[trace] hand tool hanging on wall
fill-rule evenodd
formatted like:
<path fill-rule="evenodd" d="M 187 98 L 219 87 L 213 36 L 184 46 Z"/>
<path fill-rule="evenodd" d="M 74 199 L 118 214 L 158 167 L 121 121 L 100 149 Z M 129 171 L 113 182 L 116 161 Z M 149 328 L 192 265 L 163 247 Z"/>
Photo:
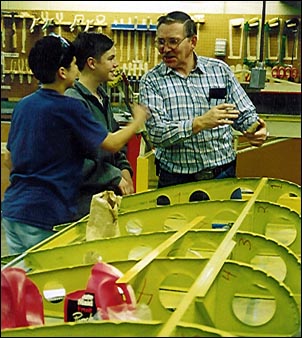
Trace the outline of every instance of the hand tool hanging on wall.
<path fill-rule="evenodd" d="M 146 41 L 146 56 L 147 62 L 150 62 L 150 57 L 151 41 L 151 36 L 152 34 L 150 30 L 151 26 L 151 20 L 149 16 L 147 18 L 147 24 Z"/>
<path fill-rule="evenodd" d="M 106 25 L 106 17 L 104 15 L 100 14 L 101 15 L 97 15 L 95 21 L 95 22 L 98 26 L 97 31 L 100 33 L 102 33 L 103 28 L 102 25 Z"/>
<path fill-rule="evenodd" d="M 11 82 L 15 81 L 14 80 L 14 77 L 17 72 L 17 68 L 16 70 L 17 65 L 16 61 L 13 59 L 11 59 L 10 68 L 10 72 Z"/>
<path fill-rule="evenodd" d="M 279 63 L 280 54 L 281 38 L 281 29 L 280 31 L 281 23 L 281 19 L 277 17 L 266 21 L 264 29 L 265 39 L 266 54 L 265 63 L 268 66 L 273 66 Z M 271 44 L 274 36 L 277 40 L 275 44 L 275 48 L 277 51 L 276 57 L 271 55 L 272 43 Z"/>
<path fill-rule="evenodd" d="M 1 51 L 1 80 L 3 84 L 5 81 L 6 66 L 5 63 L 5 55 L 3 51 Z"/>
<path fill-rule="evenodd" d="M 142 31 L 141 40 L 142 38 L 141 43 L 141 60 L 144 61 L 145 57 L 145 50 L 146 42 L 145 44 L 146 36 L 146 30 L 144 30 Z M 147 27 L 146 19 L 143 19 L 142 21 L 142 25 L 145 25 Z"/>
<path fill-rule="evenodd" d="M 123 59 L 123 55 L 124 41 L 124 32 L 123 28 L 120 32 L 120 61 L 121 63 Z M 124 21 L 121 17 L 120 22 L 120 24 L 124 24 Z"/>
<path fill-rule="evenodd" d="M 23 78 L 25 71 L 24 72 L 24 67 L 25 65 L 24 60 L 23 58 L 19 58 L 18 61 L 18 66 L 19 82 L 21 84 L 23 84 Z"/>
<path fill-rule="evenodd" d="M 62 28 L 61 23 L 62 23 L 64 18 L 63 13 L 64 12 L 57 12 L 55 16 L 56 20 L 56 24 L 58 25 L 58 35 L 60 35 L 61 37 L 62 33 Z"/>
<path fill-rule="evenodd" d="M 133 90 L 131 86 L 125 73 L 122 73 L 122 77 L 125 87 L 125 96 L 124 94 L 125 99 L 125 103 L 130 113 L 132 114 L 132 110 L 131 105 L 133 102 L 137 101 L 137 99 Z M 147 132 L 145 126 L 143 126 L 143 127 L 140 131 L 140 133 L 146 145 L 146 151 L 150 151 L 153 147 L 153 146 L 150 140 Z"/>
<path fill-rule="evenodd" d="M 43 32 L 44 36 L 48 35 L 47 34 L 48 22 L 48 13 L 47 11 L 45 15 L 43 11 L 41 13 L 41 19 L 43 23 L 42 28 L 41 28 Z"/>
<path fill-rule="evenodd" d="M 293 44 L 292 48 L 291 65 L 285 69 L 285 73 L 286 77 L 289 81 L 295 81 L 295 80 L 298 76 L 298 69 L 295 67 L 294 66 L 293 61 L 298 59 L 298 37 L 297 32 L 298 34 L 299 19 L 297 18 L 295 18 L 291 20 L 292 27 L 291 25 L 291 27 L 293 35 Z"/>
<path fill-rule="evenodd" d="M 142 76 L 143 70 L 143 65 L 142 60 L 139 64 L 138 71 L 138 80 L 137 78 L 138 82 L 138 90 L 136 91 L 139 91 L 139 84 Z"/>
<path fill-rule="evenodd" d="M 6 34 L 4 20 L 4 16 L 1 16 L 1 36 L 2 48 L 5 49 L 6 45 L 6 44 L 5 38 L 6 40 Z"/>
<path fill-rule="evenodd" d="M 25 48 L 26 40 L 26 19 L 27 18 L 23 17 L 22 22 L 22 44 L 21 53 L 25 54 L 26 52 Z"/>
<path fill-rule="evenodd" d="M 90 28 L 94 27 L 92 26 L 91 26 L 94 22 L 93 18 L 92 20 L 87 19 L 86 21 L 86 25 L 84 29 L 84 32 L 88 32 Z"/>
<path fill-rule="evenodd" d="M 244 18 L 237 18 L 235 19 L 230 19 L 229 22 L 229 54 L 228 58 L 231 59 L 242 59 L 243 36 Z M 233 47 L 233 35 L 235 35 L 235 31 L 236 31 L 237 35 L 239 31 L 240 33 L 239 46 L 238 54 L 234 56 Z"/>
<path fill-rule="evenodd" d="M 32 72 L 28 65 L 28 60 L 29 59 L 25 58 L 25 71 L 27 75 L 27 80 L 28 84 L 31 84 L 32 80 L 33 73 Z"/>
<path fill-rule="evenodd" d="M 122 79 L 125 87 L 124 94 L 124 101 L 130 113 L 131 113 L 131 106 L 129 106 L 133 103 L 134 99 L 134 94 L 131 86 L 129 82 L 129 70 L 128 72 L 128 77 L 123 71 L 122 75 Z"/>
<path fill-rule="evenodd" d="M 158 63 L 158 60 L 159 52 L 157 48 L 154 48 L 154 65 L 155 67 Z"/>
<path fill-rule="evenodd" d="M 197 33 L 197 37 L 199 40 L 200 30 L 200 24 L 201 24 L 205 23 L 204 14 L 197 14 L 192 17 L 192 19 L 195 21 L 196 25 Z"/>
<path fill-rule="evenodd" d="M 70 27 L 70 32 L 73 32 L 76 27 L 79 29 L 80 25 L 84 22 L 84 15 L 82 14 L 77 14 L 74 16 L 74 20 Z"/>
<path fill-rule="evenodd" d="M 135 92 L 137 95 L 138 97 L 139 89 L 140 76 L 139 75 L 141 62 L 137 63 L 139 64 L 135 64 L 133 71 L 134 77 L 134 88 Z"/>
<path fill-rule="evenodd" d="M 24 54 L 26 53 L 26 43 L 27 27 L 27 23 L 26 19 L 32 17 L 29 13 L 25 12 L 21 12 L 20 14 L 22 18 L 22 34 L 21 36 L 22 40 L 22 44 L 21 53 Z"/>
<path fill-rule="evenodd" d="M 138 47 L 139 49 L 138 40 L 138 18 L 136 15 L 134 18 L 134 59 L 136 63 L 138 60 Z"/>
<path fill-rule="evenodd" d="M 251 71 L 251 75 L 249 87 L 251 88 L 258 89 L 262 89 L 265 87 L 266 75 L 266 71 L 264 67 L 263 57 L 264 41 L 264 27 L 265 23 L 266 7 L 266 1 L 263 1 L 262 11 L 262 15 L 260 31 L 260 45 L 259 58 L 256 59 L 256 65 Z"/>
<path fill-rule="evenodd" d="M 47 36 L 47 29 L 50 27 L 48 26 L 53 26 L 54 24 L 54 18 L 49 18 L 48 16 L 48 12 L 45 13 L 45 17 L 44 14 L 44 12 L 41 12 L 41 16 L 42 20 L 44 23 L 41 28 L 44 34 L 44 36 Z"/>
<path fill-rule="evenodd" d="M 297 59 L 296 38 L 296 34 L 298 30 L 299 21 L 297 17 L 286 21 L 285 21 L 282 33 L 281 42 L 280 52 L 279 63 L 275 65 L 272 69 L 271 74 L 273 78 L 284 79 L 284 78 L 293 81 L 297 78 L 298 74 L 298 70 L 293 65 L 293 61 L 295 57 L 295 48 L 296 50 L 296 57 Z M 287 64 L 283 61 L 290 58 L 288 55 L 288 49 L 289 39 L 291 39 L 292 45 L 292 49 L 291 64 Z"/>
<path fill-rule="evenodd" d="M 154 50 L 154 65 L 155 67 L 158 63 L 158 59 L 159 53 L 156 47 Z"/>
<path fill-rule="evenodd" d="M 113 35 L 112 39 L 113 39 L 115 45 L 119 44 L 118 43 L 117 38 L 117 31 L 115 28 L 113 31 Z M 113 24 L 116 25 L 117 25 L 117 20 L 114 20 Z"/>
<path fill-rule="evenodd" d="M 245 22 L 244 27 L 244 58 L 243 63 L 249 66 L 250 67 L 255 66 L 257 58 L 257 55 L 253 56 L 251 56 L 250 46 L 251 44 L 251 39 L 250 35 L 255 35 L 256 41 L 255 45 L 256 55 L 259 47 L 259 19 L 260 18 L 256 17 Z"/>
<path fill-rule="evenodd" d="M 299 19 L 296 17 L 286 21 L 284 27 L 282 36 L 283 40 L 281 41 L 284 41 L 283 48 L 284 59 L 289 60 L 291 59 L 291 63 L 293 64 L 293 59 L 297 60 L 298 48 L 297 50 L 298 46 L 297 40 L 298 36 L 297 36 L 299 24 Z M 292 44 L 291 55 L 289 55 L 289 38 L 292 38 Z"/>
<path fill-rule="evenodd" d="M 96 30 L 100 33 L 102 33 L 103 29 L 103 26 L 106 26 L 106 19 L 105 15 L 101 14 L 99 14 L 98 16 L 97 14 L 95 21 L 97 25 L 99 25 L 98 29 Z"/>
<path fill-rule="evenodd" d="M 132 77 L 133 73 L 132 64 L 130 61 L 128 64 L 128 70 L 127 77 L 129 84 L 130 85 L 131 85 L 133 80 L 133 75 Z M 132 90 L 132 87 L 131 88 Z"/>
<path fill-rule="evenodd" d="M 12 24 L 12 36 L 11 34 L 12 38 L 12 48 L 15 49 L 17 48 L 17 33 L 16 24 L 15 15 L 19 14 L 15 12 L 11 12 Z"/>
<path fill-rule="evenodd" d="M 131 53 L 131 31 L 129 28 L 127 36 L 127 59 L 128 63 L 130 61 Z M 129 25 L 131 25 L 131 17 L 129 17 L 128 22 Z"/>
<path fill-rule="evenodd" d="M 34 33 L 34 30 L 37 25 L 38 27 L 41 18 L 33 17 L 33 19 L 32 23 L 30 27 L 30 33 Z"/>
<path fill-rule="evenodd" d="M 280 62 L 281 66 L 279 66 L 278 71 L 278 78 L 286 78 L 291 81 L 293 81 L 297 78 L 298 74 L 298 70 L 293 65 L 293 61 L 297 59 L 298 51 L 297 49 L 298 45 L 298 36 L 297 36 L 299 24 L 299 18 L 293 18 L 286 21 L 284 25 L 281 42 L 281 51 Z M 288 51 L 289 37 L 292 41 L 291 58 L 288 54 Z M 285 64 L 284 61 L 286 59 L 291 59 L 291 64 Z M 272 74 L 274 77 L 275 73 L 272 69 Z"/>
<path fill-rule="evenodd" d="M 114 74 L 115 76 L 114 80 L 110 81 L 107 82 L 107 92 L 109 96 L 109 93 L 108 88 L 113 89 L 113 88 L 117 88 L 118 90 L 118 106 L 121 107 L 123 103 L 124 105 L 125 103 L 125 96 L 124 91 L 122 87 L 124 84 L 123 80 L 122 75 L 125 70 L 125 68 L 122 72 L 121 69 L 119 67 L 114 70 Z M 128 118 L 131 117 L 131 114 L 128 115 L 128 112 L 126 115 L 124 111 L 123 113 L 124 117 Z"/>

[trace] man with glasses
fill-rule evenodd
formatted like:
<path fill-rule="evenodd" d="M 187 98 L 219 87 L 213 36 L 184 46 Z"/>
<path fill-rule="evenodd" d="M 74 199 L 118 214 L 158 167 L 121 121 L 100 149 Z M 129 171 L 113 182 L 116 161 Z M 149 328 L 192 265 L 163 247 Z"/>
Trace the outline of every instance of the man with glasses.
<path fill-rule="evenodd" d="M 65 90 L 73 85 L 79 73 L 76 63 L 75 49 L 72 43 L 62 37 L 54 35 L 44 37 L 36 42 L 29 54 L 28 63 L 36 79 L 40 81 L 40 87 L 33 93 L 20 100 L 16 105 L 13 111 L 7 146 L 6 163 L 10 170 L 10 184 L 5 193 L 2 205 L 2 217 L 1 224 L 5 231 L 9 254 L 16 254 L 21 253 L 53 234 L 53 226 L 73 221 L 77 213 L 77 202 L 82 175 L 83 164 L 85 158 L 94 158 L 99 147 L 112 153 L 119 151 L 143 125 L 147 116 L 147 108 L 139 105 L 133 105 L 133 120 L 124 128 L 116 132 L 110 132 L 100 123 L 95 120 L 89 111 L 80 100 L 64 95 Z"/>
<path fill-rule="evenodd" d="M 258 117 L 255 107 L 243 89 L 234 76 L 229 66 L 221 60 L 199 56 L 194 52 L 197 44 L 197 32 L 196 25 L 189 15 L 182 12 L 176 11 L 160 17 L 157 24 L 157 36 L 155 44 L 162 58 L 161 62 L 143 76 L 140 82 L 139 101 L 149 107 L 151 115 L 146 124 L 150 139 L 154 146 L 157 171 L 159 177 L 158 188 L 162 187 L 206 179 L 236 177 L 236 153 L 233 147 L 233 136 L 232 127 L 241 132 L 249 141 L 251 145 L 260 147 L 266 139 L 266 123 Z M 232 198 L 242 198 L 240 189 L 233 194 Z"/>

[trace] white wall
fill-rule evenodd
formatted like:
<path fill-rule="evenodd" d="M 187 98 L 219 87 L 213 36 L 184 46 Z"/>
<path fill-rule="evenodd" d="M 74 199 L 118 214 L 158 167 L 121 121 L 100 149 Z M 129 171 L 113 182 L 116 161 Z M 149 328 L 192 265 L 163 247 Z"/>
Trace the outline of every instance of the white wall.
<path fill-rule="evenodd" d="M 74 10 L 78 12 L 81 11 L 94 12 L 149 13 L 167 13 L 174 10 L 180 10 L 190 13 L 245 14 L 262 14 L 262 9 L 263 1 L 175 1 L 1 1 L 1 10 L 53 10 L 70 11 Z M 266 14 L 271 15 L 301 15 L 301 2 L 299 8 L 296 6 L 291 6 L 281 1 L 266 1 Z M 292 2 L 296 4 L 297 0 Z"/>

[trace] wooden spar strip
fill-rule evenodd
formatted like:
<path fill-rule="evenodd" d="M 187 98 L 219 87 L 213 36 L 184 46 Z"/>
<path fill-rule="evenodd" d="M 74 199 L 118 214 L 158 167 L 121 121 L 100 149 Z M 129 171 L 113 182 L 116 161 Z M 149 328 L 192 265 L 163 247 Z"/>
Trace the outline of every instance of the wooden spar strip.
<path fill-rule="evenodd" d="M 130 269 L 121 277 L 115 283 L 127 283 L 136 275 L 148 265 L 153 260 L 162 252 L 166 249 L 178 239 L 181 237 L 189 230 L 201 223 L 206 216 L 198 216 L 190 222 L 186 224 L 178 231 L 154 249 Z"/>
<path fill-rule="evenodd" d="M 244 208 L 236 221 L 228 232 L 216 251 L 212 256 L 203 270 L 190 289 L 171 316 L 164 325 L 157 337 L 169 337 L 181 319 L 188 307 L 196 296 L 204 297 L 215 279 L 232 250 L 237 243 L 232 238 L 239 228 L 243 220 L 256 200 L 267 181 L 267 178 L 262 178 L 255 192 Z"/>

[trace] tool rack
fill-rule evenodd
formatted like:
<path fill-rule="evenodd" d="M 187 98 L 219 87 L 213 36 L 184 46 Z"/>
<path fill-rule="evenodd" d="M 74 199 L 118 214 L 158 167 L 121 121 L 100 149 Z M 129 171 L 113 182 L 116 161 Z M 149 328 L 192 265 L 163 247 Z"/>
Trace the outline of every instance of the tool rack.
<path fill-rule="evenodd" d="M 146 25 L 148 24 L 137 24 L 137 25 L 129 23 L 114 23 L 111 25 L 111 29 L 114 30 L 135 31 L 133 30 L 142 31 L 148 32 L 147 31 L 155 32 L 156 30 L 156 25 L 154 24 Z"/>

